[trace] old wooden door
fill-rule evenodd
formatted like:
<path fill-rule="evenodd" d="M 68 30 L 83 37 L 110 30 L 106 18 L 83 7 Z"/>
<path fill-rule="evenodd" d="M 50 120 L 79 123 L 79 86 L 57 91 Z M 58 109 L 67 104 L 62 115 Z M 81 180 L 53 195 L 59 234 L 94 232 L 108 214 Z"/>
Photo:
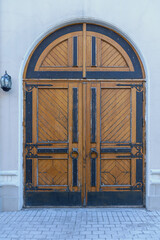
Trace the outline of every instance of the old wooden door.
<path fill-rule="evenodd" d="M 82 84 L 65 82 L 66 83 L 45 82 L 45 84 L 40 84 L 31 91 L 26 92 L 26 107 L 27 117 L 26 122 L 27 126 L 26 131 L 26 148 L 28 151 L 26 157 L 26 167 L 28 174 L 26 177 L 27 184 L 26 185 L 26 191 L 28 188 L 27 200 L 28 204 L 37 205 L 37 201 L 39 205 L 81 205 L 81 195 L 82 155 L 82 93 Z M 27 85 L 28 89 L 32 88 L 32 85 Z"/>
<path fill-rule="evenodd" d="M 142 151 L 143 133 L 143 84 L 135 84 L 111 82 L 99 82 L 97 83 L 88 83 L 86 87 L 87 94 L 86 123 L 86 197 L 87 205 L 95 206 L 112 205 L 142 205 L 143 165 L 143 155 Z"/>
<path fill-rule="evenodd" d="M 80 206 L 143 205 L 144 159 L 144 122 L 143 118 L 144 112 L 144 93 L 145 85 L 143 77 L 142 65 L 133 47 L 120 35 L 109 29 L 91 24 L 77 24 L 57 30 L 40 42 L 29 58 L 24 75 L 24 152 L 25 206 Z"/>

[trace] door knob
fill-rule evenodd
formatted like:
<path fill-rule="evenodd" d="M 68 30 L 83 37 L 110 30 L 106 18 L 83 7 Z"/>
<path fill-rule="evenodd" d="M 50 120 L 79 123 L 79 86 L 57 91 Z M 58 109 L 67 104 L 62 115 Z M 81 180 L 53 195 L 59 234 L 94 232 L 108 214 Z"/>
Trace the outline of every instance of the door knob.
<path fill-rule="evenodd" d="M 72 159 L 75 158 L 77 159 L 79 155 L 78 148 L 72 148 L 72 150 L 71 155 L 70 155 Z"/>
<path fill-rule="evenodd" d="M 98 157 L 98 153 L 96 149 L 95 148 L 91 148 L 90 154 L 90 158 L 97 158 Z"/>

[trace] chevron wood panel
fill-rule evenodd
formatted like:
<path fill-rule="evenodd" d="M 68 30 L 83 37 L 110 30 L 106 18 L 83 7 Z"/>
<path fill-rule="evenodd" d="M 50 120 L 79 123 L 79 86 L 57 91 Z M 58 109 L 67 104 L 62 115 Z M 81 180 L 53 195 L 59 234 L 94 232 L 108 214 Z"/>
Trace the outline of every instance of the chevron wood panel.
<path fill-rule="evenodd" d="M 106 67 L 127 67 L 127 64 L 125 60 L 122 55 L 115 47 L 103 40 L 101 40 L 101 66 Z"/>
<path fill-rule="evenodd" d="M 130 111 L 131 105 L 130 94 L 130 90 L 128 89 L 102 89 L 101 94 L 101 141 L 104 142 L 130 142 L 131 133 L 131 125 L 130 121 L 131 121 Z"/>
<path fill-rule="evenodd" d="M 64 40 L 66 41 L 61 42 L 52 49 L 47 55 L 43 61 L 41 67 L 56 67 L 60 66 L 67 67 L 68 65 L 68 40 Z"/>
<path fill-rule="evenodd" d="M 125 160 L 101 160 L 101 185 L 130 185 L 131 183 L 131 160 L 127 160 L 129 159 Z"/>
<path fill-rule="evenodd" d="M 106 39 L 103 35 L 96 33 L 92 32 L 88 32 L 86 38 L 86 66 L 89 71 L 96 71 L 101 69 L 103 71 L 109 70 L 116 71 L 121 71 L 125 71 L 134 70 L 132 63 L 129 58 L 125 51 L 123 50 L 121 46 L 114 41 L 111 41 L 111 39 Z M 95 62 L 95 66 L 92 66 L 92 59 L 94 55 L 94 50 L 96 53 Z M 95 38 L 95 43 L 91 42 L 93 37 Z M 95 47 L 91 45 L 95 44 Z"/>
<path fill-rule="evenodd" d="M 38 160 L 38 185 L 68 185 L 68 173 L 67 160 L 57 160 L 53 159 L 55 160 Z"/>
<path fill-rule="evenodd" d="M 66 142 L 68 138 L 68 105 L 67 100 L 68 102 L 68 96 L 67 89 L 39 89 L 38 96 L 38 141 L 43 142 L 53 141 Z"/>

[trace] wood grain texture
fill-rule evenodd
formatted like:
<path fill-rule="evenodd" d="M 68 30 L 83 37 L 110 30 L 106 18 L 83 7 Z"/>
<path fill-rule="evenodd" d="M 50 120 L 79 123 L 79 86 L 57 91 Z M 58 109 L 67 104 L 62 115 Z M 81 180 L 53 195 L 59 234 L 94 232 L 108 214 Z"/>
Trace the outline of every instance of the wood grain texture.
<path fill-rule="evenodd" d="M 67 111 L 68 103 L 68 94 L 66 89 L 40 89 L 38 95 L 38 138 L 39 142 L 58 141 L 67 141 L 68 137 L 68 115 Z"/>
<path fill-rule="evenodd" d="M 107 159 L 109 160 L 101 160 L 101 185 L 130 185 L 131 183 L 131 160 L 126 159 L 124 160 L 113 160 Z"/>
<path fill-rule="evenodd" d="M 82 107 L 83 105 L 82 110 L 82 127 L 83 125 L 82 132 L 82 203 L 85 207 L 87 201 L 86 188 L 86 181 L 87 177 L 86 166 L 86 108 L 84 106 L 86 105 L 87 91 L 86 83 L 82 83 Z"/>
<path fill-rule="evenodd" d="M 128 55 L 120 45 L 110 38 L 98 33 L 86 31 L 86 24 L 84 23 L 82 32 L 78 32 L 67 34 L 57 39 L 46 48 L 43 52 L 39 58 L 35 68 L 36 71 L 83 71 L 83 79 L 86 75 L 86 70 L 93 71 L 134 71 L 133 65 Z M 73 37 L 77 37 L 78 41 L 78 45 L 77 58 L 78 62 L 76 67 L 73 67 L 73 57 L 74 53 L 73 48 Z M 96 54 L 95 58 L 96 66 L 92 66 L 92 40 L 93 36 L 95 38 L 96 46 Z"/>
<path fill-rule="evenodd" d="M 57 159 L 55 160 L 38 160 L 38 185 L 68 185 L 68 161 L 66 160 L 60 159 L 62 160 Z"/>
<path fill-rule="evenodd" d="M 88 26 L 92 24 L 80 23 L 83 28 L 75 28 L 74 27 L 74 24 L 60 29 L 58 29 L 54 32 L 49 34 L 39 41 L 31 53 L 27 61 L 24 72 L 23 78 L 32 78 L 30 74 L 35 72 L 34 76 L 38 77 L 37 71 L 43 72 L 50 71 L 79 71 L 83 72 L 83 77 L 85 77 L 84 70 L 86 67 L 86 63 L 90 57 L 90 53 L 86 55 L 86 48 L 87 38 L 96 37 L 96 66 L 91 66 L 91 64 L 87 67 L 86 71 L 110 71 L 114 72 L 119 71 L 128 72 L 133 72 L 138 70 L 132 59 L 136 59 L 138 64 L 141 69 L 141 75 L 139 75 L 139 78 L 145 78 L 145 73 L 143 65 L 141 60 L 136 50 L 128 40 L 118 33 L 111 29 L 103 27 L 103 31 L 100 30 L 101 26 L 94 24 L 93 29 Z M 78 64 L 77 68 L 73 67 L 73 63 L 72 59 L 73 55 L 73 47 L 71 43 L 74 36 L 78 36 Z M 48 78 L 48 76 L 44 74 L 39 73 L 42 79 L 44 77 Z M 30 68 L 30 67 L 36 58 L 36 62 L 34 65 L 34 69 Z M 109 45 L 111 48 L 106 51 L 105 46 Z M 67 28 L 70 29 L 68 32 L 62 30 Z M 123 76 L 132 76 L 127 73 Z M 132 52 L 133 53 L 133 57 L 129 54 Z M 59 37 L 55 36 L 58 32 Z M 66 45 L 67 49 L 62 48 Z M 72 31 L 73 27 L 75 30 L 76 31 Z M 87 48 L 90 48 L 90 43 Z M 52 41 L 49 40 L 53 37 Z M 130 48 L 130 53 L 128 51 Z M 77 29 L 81 29 L 80 31 Z M 108 60 L 107 55 L 109 58 Z M 136 73 L 135 76 L 136 79 Z"/>
<path fill-rule="evenodd" d="M 130 90 L 128 89 L 103 89 L 101 92 L 101 136 L 102 142 L 130 142 L 130 126 L 130 118 L 131 120 L 130 111 L 131 104 L 130 97 Z"/>
<path fill-rule="evenodd" d="M 35 71 L 82 71 L 82 63 L 83 53 L 82 48 L 83 50 L 83 45 L 82 32 L 73 32 L 75 33 L 70 33 L 63 36 L 55 40 L 43 51 L 38 60 L 35 67 Z M 73 48 L 73 38 L 77 36 L 78 48 L 78 55 L 77 60 L 78 58 L 78 62 L 77 67 L 73 66 L 73 57 L 74 53 Z"/>
<path fill-rule="evenodd" d="M 68 62 L 68 40 L 66 40 L 56 45 L 47 55 L 44 59 L 41 65 L 41 67 L 48 67 L 50 66 L 55 67 L 55 66 L 59 67 L 61 66 L 65 67 L 69 65 Z"/>
<path fill-rule="evenodd" d="M 86 61 L 87 57 L 86 56 L 86 23 L 83 23 L 83 78 L 86 78 Z"/>
<path fill-rule="evenodd" d="M 127 63 L 123 56 L 122 55 L 115 47 L 103 40 L 101 40 L 101 66 L 106 67 L 128 67 Z"/>
<path fill-rule="evenodd" d="M 90 71 L 133 71 L 134 69 L 133 65 L 128 55 L 120 45 L 112 39 L 101 34 L 87 31 L 87 35 L 86 39 L 87 43 L 86 42 L 87 50 L 87 56 L 86 62 L 87 70 Z M 91 62 L 92 54 L 91 47 L 92 49 L 92 37 L 95 37 L 96 45 L 96 66 L 92 66 Z"/>
<path fill-rule="evenodd" d="M 92 48 L 92 37 L 87 35 L 86 40 L 86 67 L 91 66 L 92 66 L 91 62 L 92 54 L 92 50 L 91 52 Z"/>

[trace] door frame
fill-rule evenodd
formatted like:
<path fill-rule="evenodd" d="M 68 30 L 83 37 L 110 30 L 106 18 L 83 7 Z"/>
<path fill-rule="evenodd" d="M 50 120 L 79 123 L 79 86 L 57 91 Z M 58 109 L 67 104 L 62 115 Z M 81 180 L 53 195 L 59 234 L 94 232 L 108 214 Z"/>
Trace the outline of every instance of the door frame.
<path fill-rule="evenodd" d="M 145 138 L 146 140 L 146 134 L 145 132 L 146 124 L 144 120 L 144 128 L 143 135 L 144 151 L 144 165 L 146 161 L 145 159 L 146 151 L 146 143 Z M 27 70 L 25 70 L 27 66 L 26 62 L 28 62 L 30 59 L 30 57 L 27 57 L 26 61 L 24 64 L 23 69 L 21 75 L 23 74 L 23 80 L 24 78 L 24 72 Z M 144 107 L 143 105 L 144 109 L 144 118 L 145 120 L 145 115 L 146 99 L 146 91 L 144 91 L 144 101 L 143 103 Z M 25 117 L 25 115 L 24 113 L 23 120 L 23 128 L 25 124 L 24 122 L 26 121 L 24 121 Z M 36 44 L 37 46 L 37 42 L 39 43 L 39 38 L 38 41 L 37 40 L 32 49 L 33 51 L 34 47 Z M 23 101 L 23 112 L 25 112 L 25 108 L 24 103 Z M 110 80 L 108 79 L 107 81 L 116 81 L 112 79 Z M 23 146 L 24 144 L 24 133 L 23 135 Z M 103 21 L 103 25 L 101 22 L 101 25 L 105 26 L 106 24 L 105 25 Z M 91 22 L 92 24 L 92 21 L 86 21 L 89 23 Z M 29 56 L 31 52 L 31 50 L 28 55 Z M 142 58 L 143 57 L 139 57 L 139 59 L 141 58 L 142 61 Z M 144 173 L 144 179 L 146 176 Z M 24 132 L 24 127 L 23 129 L 23 134 Z M 145 195 L 145 190 L 144 192 L 144 197 Z M 53 29 L 50 31 L 49 32 L 53 31 Z M 130 39 L 129 42 L 132 42 Z M 122 81 L 124 80 L 120 80 L 118 81 Z M 24 152 L 23 150 L 23 154 L 24 156 Z M 54 28 L 57 29 L 57 28 L 58 27 Z M 45 36 L 47 35 L 45 34 L 44 34 Z M 118 33 L 117 29 L 116 30 Z M 25 172 L 24 175 L 25 177 Z M 145 179 L 144 182 L 145 184 Z M 144 203 L 145 205 L 145 200 Z M 81 22 L 83 22 L 82 20 Z M 96 79 L 95 81 L 97 81 Z M 145 172 L 145 168 L 144 171 Z M 108 25 L 107 26 L 108 28 Z M 112 28 L 113 30 L 113 27 Z M 103 80 L 104 82 L 104 79 Z"/>

